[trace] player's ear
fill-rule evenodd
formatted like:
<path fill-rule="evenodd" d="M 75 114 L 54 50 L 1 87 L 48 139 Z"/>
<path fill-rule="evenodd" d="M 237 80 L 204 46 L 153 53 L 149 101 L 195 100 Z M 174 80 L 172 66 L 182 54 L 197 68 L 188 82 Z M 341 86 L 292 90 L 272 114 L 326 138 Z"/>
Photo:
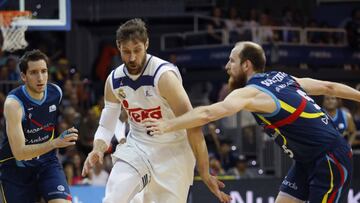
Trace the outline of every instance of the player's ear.
<path fill-rule="evenodd" d="M 145 49 L 147 50 L 149 46 L 149 39 L 147 39 L 145 43 Z"/>
<path fill-rule="evenodd" d="M 119 40 L 118 40 L 116 40 L 116 45 L 119 50 L 121 46 L 121 44 Z"/>
<path fill-rule="evenodd" d="M 26 75 L 22 72 L 20 72 L 20 76 L 23 82 L 26 82 Z"/>

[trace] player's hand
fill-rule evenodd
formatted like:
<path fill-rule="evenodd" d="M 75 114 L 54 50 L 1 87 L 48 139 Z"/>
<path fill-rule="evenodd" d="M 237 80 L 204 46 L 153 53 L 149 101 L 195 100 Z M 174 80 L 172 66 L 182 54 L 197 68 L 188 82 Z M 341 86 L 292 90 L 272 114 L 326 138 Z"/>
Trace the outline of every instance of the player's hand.
<path fill-rule="evenodd" d="M 220 189 L 225 187 L 225 184 L 217 179 L 215 176 L 209 175 L 205 177 L 202 177 L 203 182 L 204 182 L 212 193 L 218 198 L 220 202 L 224 203 L 228 203 L 231 201 L 231 197 L 220 190 Z"/>
<path fill-rule="evenodd" d="M 61 133 L 60 136 L 52 141 L 52 146 L 53 144 L 54 148 L 62 148 L 67 147 L 73 145 L 75 145 L 78 138 L 78 131 L 76 128 L 72 127 L 73 128 L 70 128 Z"/>
<path fill-rule="evenodd" d="M 166 129 L 167 124 L 165 120 L 161 120 L 150 118 L 145 118 L 142 123 L 145 125 L 147 131 L 151 136 L 155 135 L 159 135 L 163 134 L 167 132 Z"/>
<path fill-rule="evenodd" d="M 83 169 L 82 172 L 82 176 L 85 177 L 88 173 L 89 175 L 90 169 L 94 167 L 94 165 L 98 163 L 103 164 L 103 160 L 104 154 L 103 152 L 96 150 L 92 150 L 88 155 L 84 163 Z"/>

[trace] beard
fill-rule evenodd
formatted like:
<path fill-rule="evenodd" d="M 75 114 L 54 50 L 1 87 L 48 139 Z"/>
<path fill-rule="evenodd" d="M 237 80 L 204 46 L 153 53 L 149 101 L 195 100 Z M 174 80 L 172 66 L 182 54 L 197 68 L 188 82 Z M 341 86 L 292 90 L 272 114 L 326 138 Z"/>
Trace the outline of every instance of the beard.
<path fill-rule="evenodd" d="M 236 89 L 240 88 L 245 87 L 245 86 L 247 82 L 247 77 L 245 73 L 241 70 L 240 69 L 241 73 L 235 76 L 231 76 L 230 74 L 230 77 L 228 81 L 228 85 L 230 90 L 230 92 Z"/>
<path fill-rule="evenodd" d="M 135 62 L 123 62 L 125 63 L 125 67 L 127 67 L 128 72 L 131 74 L 136 75 L 140 73 L 144 67 L 146 60 L 146 54 L 140 64 L 138 64 Z"/>

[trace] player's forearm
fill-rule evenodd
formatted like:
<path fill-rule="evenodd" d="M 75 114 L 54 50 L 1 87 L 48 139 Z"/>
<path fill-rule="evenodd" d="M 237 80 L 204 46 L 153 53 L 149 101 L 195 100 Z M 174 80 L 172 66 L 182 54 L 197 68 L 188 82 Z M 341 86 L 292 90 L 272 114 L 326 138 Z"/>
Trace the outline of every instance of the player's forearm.
<path fill-rule="evenodd" d="M 205 177 L 210 174 L 209 173 L 209 161 L 208 152 L 204 137 L 200 127 L 196 128 L 190 129 L 186 132 L 188 132 L 188 139 L 194 154 L 197 164 L 197 169 L 201 177 Z"/>
<path fill-rule="evenodd" d="M 95 139 L 93 145 L 93 151 L 98 151 L 103 152 L 103 153 L 107 151 L 108 147 L 108 146 L 104 140 L 99 139 Z"/>
<path fill-rule="evenodd" d="M 20 149 L 16 150 L 12 150 L 16 160 L 26 160 L 34 158 L 44 154 L 54 149 L 55 149 L 55 147 L 52 142 L 53 141 L 49 141 L 44 143 L 39 144 L 27 145 L 23 145 Z"/>
<path fill-rule="evenodd" d="M 179 130 L 184 129 L 190 129 L 196 127 L 201 126 L 212 121 L 212 116 L 208 106 L 201 106 L 203 107 L 198 107 L 172 120 L 170 121 L 172 122 L 167 123 L 166 127 L 165 132 L 170 132 Z"/>
<path fill-rule="evenodd" d="M 360 102 L 360 92 L 353 88 L 343 84 L 331 82 L 328 86 L 328 90 L 327 95 L 330 95 L 341 98 L 352 100 L 359 102 Z"/>

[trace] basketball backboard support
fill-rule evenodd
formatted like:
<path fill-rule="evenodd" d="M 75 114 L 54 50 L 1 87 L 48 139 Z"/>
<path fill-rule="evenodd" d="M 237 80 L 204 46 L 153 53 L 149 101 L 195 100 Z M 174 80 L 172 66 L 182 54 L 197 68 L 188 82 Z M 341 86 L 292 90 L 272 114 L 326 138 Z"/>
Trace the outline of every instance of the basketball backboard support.
<path fill-rule="evenodd" d="M 29 11 L 33 14 L 31 19 L 25 19 L 14 21 L 12 25 L 17 25 L 21 26 L 24 25 L 28 26 L 28 30 L 38 30 L 43 31 L 60 30 L 67 31 L 71 29 L 71 0 L 0 0 L 0 10 L 10 10 Z"/>

